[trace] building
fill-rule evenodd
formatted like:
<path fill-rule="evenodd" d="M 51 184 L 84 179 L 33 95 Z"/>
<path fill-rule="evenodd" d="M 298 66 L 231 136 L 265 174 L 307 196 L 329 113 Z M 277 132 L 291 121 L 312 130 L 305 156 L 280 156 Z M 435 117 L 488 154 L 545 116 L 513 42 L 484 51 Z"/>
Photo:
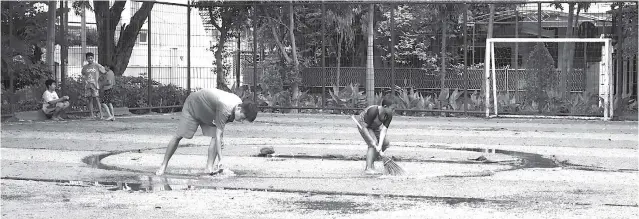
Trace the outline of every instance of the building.
<path fill-rule="evenodd" d="M 187 7 L 178 5 L 169 5 L 156 3 L 150 15 L 151 25 L 149 30 L 148 19 L 141 29 L 132 52 L 130 60 L 123 76 L 140 76 L 147 77 L 149 62 L 149 54 L 151 58 L 151 78 L 165 84 L 172 84 L 186 88 L 187 82 Z M 211 48 L 217 43 L 217 31 L 206 27 L 205 22 L 200 15 L 197 8 L 193 8 L 190 15 L 191 43 L 191 89 L 216 87 L 215 65 L 214 54 Z M 68 75 L 72 77 L 80 76 L 81 68 L 85 58 L 80 45 L 69 46 L 68 69 Z M 122 13 L 122 18 L 119 23 L 115 34 L 116 42 L 120 32 L 119 27 L 127 23 L 143 3 L 128 0 Z M 72 12 L 69 15 L 69 33 L 80 35 L 81 17 Z M 86 15 L 87 30 L 96 29 L 94 13 L 89 10 Z M 99 56 L 97 45 L 87 45 L 86 52 L 92 52 Z M 163 2 L 182 4 L 187 4 L 188 0 L 164 0 Z M 233 58 L 229 57 L 225 61 L 230 67 L 229 71 L 234 72 Z M 228 74 L 227 81 L 229 86 L 233 85 L 235 78 L 233 74 Z M 60 62 L 60 47 L 57 45 L 55 58 L 58 63 Z M 226 45 L 232 45 L 234 41 L 230 39 Z"/>

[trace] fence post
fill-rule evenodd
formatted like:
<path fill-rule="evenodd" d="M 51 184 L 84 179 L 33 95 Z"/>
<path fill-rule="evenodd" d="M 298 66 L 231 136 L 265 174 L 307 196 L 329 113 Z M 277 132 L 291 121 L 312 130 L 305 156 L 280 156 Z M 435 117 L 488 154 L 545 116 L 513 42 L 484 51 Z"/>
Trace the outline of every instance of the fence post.
<path fill-rule="evenodd" d="M 468 98 L 468 89 L 470 81 L 469 79 L 468 70 L 468 47 L 467 36 L 468 34 L 467 29 L 467 25 L 468 19 L 467 12 L 469 8 L 469 4 L 463 4 L 465 5 L 465 9 L 463 15 L 463 30 L 464 50 L 463 48 L 464 54 L 464 77 L 463 81 L 465 82 L 464 85 L 464 95 L 463 106 L 462 108 L 465 116 L 468 116 L 467 112 Z"/>
<path fill-rule="evenodd" d="M 65 79 L 67 75 L 68 69 L 68 46 L 66 40 L 61 40 L 60 62 L 61 60 L 60 77 L 60 82 L 62 94 L 67 94 L 66 87 Z M 60 35 L 62 39 L 67 35 L 68 30 L 68 12 L 69 8 L 68 5 L 68 1 L 60 1 L 62 10 L 60 16 L 61 26 L 60 24 L 61 30 Z"/>
<path fill-rule="evenodd" d="M 253 71 L 253 88 L 254 86 L 253 95 L 253 101 L 257 103 L 257 59 L 256 55 L 257 51 L 257 22 L 253 22 L 253 66 L 254 64 Z M 257 21 L 257 4 L 253 3 L 254 12 L 253 15 L 253 21 Z"/>
<path fill-rule="evenodd" d="M 191 90 L 191 5 L 189 0 L 187 7 L 187 95 L 190 94 Z"/>
<path fill-rule="evenodd" d="M 322 65 L 322 108 L 325 108 L 326 101 L 325 97 L 326 91 L 326 72 L 325 57 L 326 53 L 325 44 L 325 31 L 326 33 L 325 24 L 325 4 L 323 1 L 321 5 L 322 15 L 322 32 L 321 30 L 322 36 L 322 51 L 321 49 L 322 59 L 321 63 Z"/>
<path fill-rule="evenodd" d="M 520 81 L 519 72 L 519 44 L 517 41 L 515 44 L 515 61 L 514 65 L 515 69 L 515 86 L 514 97 L 518 102 L 519 100 L 519 79 Z M 519 38 L 519 20 L 518 15 L 519 17 L 519 12 L 517 8 L 515 8 L 515 38 Z"/>
<path fill-rule="evenodd" d="M 152 106 L 151 101 L 151 97 L 152 77 L 152 73 L 151 75 L 152 67 L 152 57 L 151 59 L 152 52 L 151 48 L 152 38 L 152 27 L 151 22 L 152 12 L 151 10 L 147 19 L 148 32 L 147 37 L 148 37 L 147 44 L 147 102 L 148 108 Z M 149 108 L 149 113 L 151 113 L 153 109 Z"/>
<path fill-rule="evenodd" d="M 537 21 L 538 27 L 538 38 L 542 38 L 542 15 L 541 17 L 542 9 L 542 4 L 540 3 L 538 3 L 537 14 L 538 23 Z"/>
<path fill-rule="evenodd" d="M 391 9 L 390 17 L 391 17 L 390 23 L 391 41 L 390 51 L 391 55 L 391 85 L 390 83 L 391 89 L 391 96 L 395 101 L 395 52 L 394 48 L 395 44 L 395 34 L 396 36 L 395 29 L 395 10 L 396 4 L 392 4 Z"/>
<path fill-rule="evenodd" d="M 238 90 L 240 88 L 241 66 L 240 61 L 241 63 L 241 31 L 238 31 L 236 46 L 237 46 L 237 52 L 236 71 L 236 81 L 235 86 Z"/>
<path fill-rule="evenodd" d="M 9 95 L 9 100 L 10 112 L 12 115 L 15 111 L 14 106 L 15 108 L 14 99 L 15 92 L 14 87 L 14 72 L 13 68 L 9 68 L 11 69 L 7 69 L 7 71 L 9 78 L 9 91 L 8 89 Z M 12 39 L 14 26 L 13 17 L 9 17 L 9 19 L 12 19 L 8 22 L 9 28 L 9 38 L 8 36 L 9 45 L 13 45 L 12 43 Z M 49 61 L 51 60 L 46 60 Z"/>

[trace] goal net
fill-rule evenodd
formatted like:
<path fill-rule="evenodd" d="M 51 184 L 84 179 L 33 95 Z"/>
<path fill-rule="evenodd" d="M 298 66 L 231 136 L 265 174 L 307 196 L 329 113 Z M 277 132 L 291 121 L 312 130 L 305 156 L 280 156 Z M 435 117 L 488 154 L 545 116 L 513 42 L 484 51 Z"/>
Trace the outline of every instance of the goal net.
<path fill-rule="evenodd" d="M 487 117 L 522 117 L 600 119 L 607 120 L 613 117 L 613 111 L 611 102 L 613 93 L 612 54 L 611 39 L 603 38 L 492 38 L 486 40 L 484 83 L 482 84 L 485 101 L 485 112 Z"/>

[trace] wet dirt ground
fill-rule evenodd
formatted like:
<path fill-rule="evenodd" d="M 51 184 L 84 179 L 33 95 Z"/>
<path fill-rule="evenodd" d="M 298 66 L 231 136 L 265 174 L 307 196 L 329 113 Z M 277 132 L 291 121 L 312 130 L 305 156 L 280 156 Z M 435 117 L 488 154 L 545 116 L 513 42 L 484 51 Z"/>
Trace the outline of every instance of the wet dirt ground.
<path fill-rule="evenodd" d="M 228 124 L 225 136 L 225 164 L 234 174 L 215 176 L 203 176 L 209 139 L 199 133 L 192 139 L 184 139 L 170 163 L 165 177 L 155 177 L 153 173 L 161 161 L 167 142 L 177 126 L 178 114 L 122 117 L 113 122 L 84 120 L 56 122 L 21 122 L 3 123 L 1 136 L 2 216 L 9 218 L 154 218 L 203 217 L 226 218 L 375 218 L 382 217 L 405 218 L 541 218 L 637 218 L 637 172 L 637 122 L 619 122 L 552 120 L 412 117 L 396 116 L 389 130 L 392 145 L 388 152 L 409 174 L 401 177 L 371 176 L 363 174 L 365 146 L 350 119 L 344 115 L 261 114 L 255 123 Z M 265 146 L 273 146 L 276 152 L 270 157 L 258 157 L 259 149 Z"/>

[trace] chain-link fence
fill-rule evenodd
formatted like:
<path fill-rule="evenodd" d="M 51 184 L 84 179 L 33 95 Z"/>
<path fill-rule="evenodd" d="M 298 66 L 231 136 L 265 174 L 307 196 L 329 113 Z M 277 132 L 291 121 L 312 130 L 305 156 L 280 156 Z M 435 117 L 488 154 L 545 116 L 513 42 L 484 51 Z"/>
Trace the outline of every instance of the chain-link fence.
<path fill-rule="evenodd" d="M 362 104 L 347 105 L 340 95 L 366 91 L 368 53 L 370 5 L 344 2 L 254 2 L 234 1 L 219 3 L 200 1 L 185 1 L 181 3 L 156 2 L 138 35 L 125 71 L 118 78 L 123 87 L 116 107 L 145 108 L 179 106 L 189 91 L 223 84 L 229 87 L 250 86 L 255 98 L 262 106 L 281 107 L 299 106 L 321 108 L 355 107 Z M 486 38 L 490 36 L 494 38 L 596 38 L 600 37 L 613 38 L 615 54 L 634 48 L 617 42 L 632 36 L 632 22 L 636 22 L 636 3 L 611 0 L 607 3 L 558 3 L 496 4 L 492 16 L 490 5 L 474 3 L 458 4 L 436 1 L 432 3 L 414 2 L 378 3 L 372 7 L 374 89 L 380 97 L 386 90 L 399 89 L 398 95 L 407 97 L 400 108 L 421 111 L 484 112 Z M 566 77 L 566 90 L 573 93 L 583 93 L 599 83 L 598 78 L 592 80 L 591 73 L 601 60 L 601 46 L 590 43 L 576 43 L 569 50 L 574 57 L 568 61 L 564 59 L 566 48 L 560 43 L 546 43 L 545 47 L 553 60 L 553 74 L 561 75 L 567 65 L 571 69 Z M 540 77 L 529 73 L 527 63 L 534 44 L 521 42 L 495 45 L 496 84 L 499 93 L 524 94 L 528 92 L 523 79 Z M 618 92 L 636 99 L 637 55 L 615 56 L 615 85 L 621 87 Z M 71 77 L 79 77 L 85 51 L 100 55 L 95 40 L 89 40 L 85 49 L 75 44 L 69 46 L 68 68 L 57 70 Z M 115 35 L 120 36 L 120 26 L 124 24 L 141 9 L 143 2 L 128 1 Z M 302 94 L 298 102 L 280 99 L 295 83 L 297 77 Z M 96 32 L 95 19 L 87 19 L 87 38 L 91 39 Z M 68 32 L 77 35 L 80 30 L 78 19 L 70 19 Z M 17 95 L 38 104 L 40 91 L 29 91 L 31 95 Z M 78 97 L 75 108 L 83 111 L 85 103 Z M 334 87 L 341 89 L 353 89 L 358 92 L 333 92 Z M 226 16 L 224 11 L 239 10 L 234 16 Z M 635 12 L 614 13 L 621 8 Z M 365 96 L 355 96 L 356 102 L 365 100 Z M 36 105 L 19 110 L 38 110 Z M 526 101 L 523 97 L 513 101 L 520 104 Z M 225 75 L 218 81 L 217 72 Z M 225 40 L 223 49 L 217 48 Z"/>

